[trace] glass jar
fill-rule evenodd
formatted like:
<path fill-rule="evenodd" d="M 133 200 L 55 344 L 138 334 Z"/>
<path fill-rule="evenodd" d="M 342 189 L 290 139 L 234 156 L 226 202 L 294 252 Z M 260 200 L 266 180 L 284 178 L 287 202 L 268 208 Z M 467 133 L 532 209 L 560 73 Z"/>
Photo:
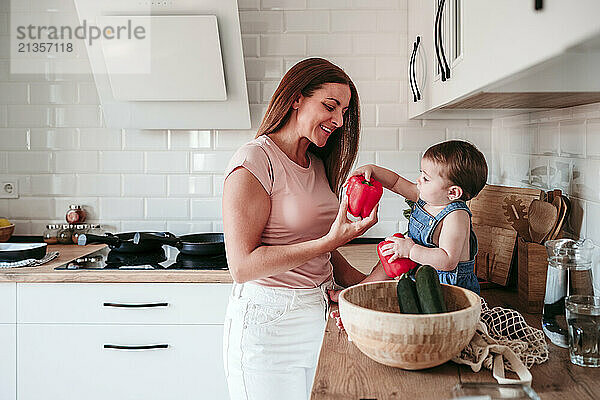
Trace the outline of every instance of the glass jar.
<path fill-rule="evenodd" d="M 58 244 L 58 233 L 61 227 L 61 225 L 57 224 L 48 224 L 50 225 L 46 225 L 46 228 L 43 233 L 43 240 L 48 244 Z"/>
<path fill-rule="evenodd" d="M 78 244 L 78 238 L 80 234 L 84 234 L 89 232 L 90 225 L 84 224 L 76 224 L 72 232 L 72 241 L 74 244 Z"/>
<path fill-rule="evenodd" d="M 82 223 L 86 220 L 87 214 L 85 210 L 84 210 L 82 206 L 73 204 L 71 205 L 70 205 L 65 217 L 66 217 L 66 221 L 70 224 L 75 224 Z"/>
<path fill-rule="evenodd" d="M 74 225 L 67 224 L 63 224 L 59 230 L 57 235 L 58 243 L 61 244 L 71 244 L 72 242 L 72 237 L 74 226 Z"/>

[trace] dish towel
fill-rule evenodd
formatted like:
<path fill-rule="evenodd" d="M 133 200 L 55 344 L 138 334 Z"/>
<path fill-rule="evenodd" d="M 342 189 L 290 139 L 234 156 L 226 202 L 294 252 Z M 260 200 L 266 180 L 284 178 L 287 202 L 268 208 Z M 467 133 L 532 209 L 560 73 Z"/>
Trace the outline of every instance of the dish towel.
<path fill-rule="evenodd" d="M 59 251 L 54 251 L 47 254 L 41 259 L 29 259 L 13 262 L 0 262 L 0 268 L 28 267 L 39 266 L 44 264 L 52 260 L 53 260 L 59 256 Z"/>

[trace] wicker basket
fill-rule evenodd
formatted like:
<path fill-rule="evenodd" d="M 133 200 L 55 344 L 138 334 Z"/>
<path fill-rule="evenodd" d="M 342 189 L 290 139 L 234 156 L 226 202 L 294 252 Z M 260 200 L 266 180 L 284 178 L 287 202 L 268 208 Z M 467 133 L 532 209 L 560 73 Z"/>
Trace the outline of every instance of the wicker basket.
<path fill-rule="evenodd" d="M 363 353 L 373 360 L 386 365 L 411 370 L 423 369 L 443 364 L 462 351 L 474 334 L 481 310 L 480 297 L 471 291 L 459 287 L 442 284 L 442 289 L 449 312 L 438 314 L 401 314 L 398 306 L 396 291 L 397 281 L 387 281 L 361 284 L 342 290 L 339 299 L 340 315 L 345 328 L 350 338 Z"/>
<path fill-rule="evenodd" d="M 0 228 L 0 242 L 5 242 L 9 240 L 13 233 L 15 228 L 15 224 L 11 224 L 11 225 L 3 227 Z"/>

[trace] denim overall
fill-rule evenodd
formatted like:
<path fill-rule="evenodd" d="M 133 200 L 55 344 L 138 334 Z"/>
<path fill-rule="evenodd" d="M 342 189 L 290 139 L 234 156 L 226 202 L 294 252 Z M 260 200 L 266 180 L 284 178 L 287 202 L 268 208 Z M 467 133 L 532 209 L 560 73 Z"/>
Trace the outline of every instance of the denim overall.
<path fill-rule="evenodd" d="M 432 240 L 435 229 L 440 221 L 450 213 L 456 210 L 466 210 L 471 218 L 472 214 L 465 202 L 461 201 L 452 202 L 448 205 L 438 214 L 434 217 L 423 209 L 426 203 L 420 198 L 415 204 L 411 212 L 408 226 L 409 230 L 409 235 L 416 244 L 431 248 L 437 247 Z M 478 250 L 477 239 L 471 224 L 470 237 L 470 260 L 459 262 L 454 270 L 450 271 L 437 271 L 441 283 L 449 284 L 462 287 L 470 290 L 480 295 L 480 287 L 476 276 L 474 272 L 475 258 Z"/>

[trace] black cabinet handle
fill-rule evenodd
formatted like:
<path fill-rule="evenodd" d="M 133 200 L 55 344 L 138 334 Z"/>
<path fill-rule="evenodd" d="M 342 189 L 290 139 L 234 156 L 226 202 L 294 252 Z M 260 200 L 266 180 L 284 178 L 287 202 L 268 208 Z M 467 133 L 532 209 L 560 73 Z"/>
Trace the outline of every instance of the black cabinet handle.
<path fill-rule="evenodd" d="M 414 53 L 412 65 L 412 78 L 413 80 L 416 93 L 416 97 L 417 101 L 421 100 L 421 96 L 420 92 L 418 88 L 418 83 L 416 77 L 416 58 L 418 53 L 418 49 L 421 41 L 420 36 L 417 36 L 414 46 Z"/>
<path fill-rule="evenodd" d="M 441 61 L 440 52 L 438 32 L 438 26 L 440 25 L 441 17 L 441 12 L 440 14 L 442 2 L 444 0 L 439 0 L 435 18 L 434 27 L 434 39 L 436 55 L 437 64 L 440 69 L 442 77 L 442 80 L 445 80 L 445 73 L 444 68 Z"/>
<path fill-rule="evenodd" d="M 169 345 L 167 344 L 145 345 L 134 346 L 124 345 L 105 344 L 104 343 L 103 348 L 107 349 L 128 350 L 140 350 L 161 349 L 165 349 L 169 347 Z"/>
<path fill-rule="evenodd" d="M 127 308 L 142 308 L 163 307 L 168 307 L 170 303 L 162 302 L 156 303 L 128 304 L 114 303 L 106 302 L 102 304 L 105 307 Z"/>
<path fill-rule="evenodd" d="M 409 63 L 409 81 L 411 89 L 413 96 L 413 102 L 417 102 L 417 98 L 414 86 L 413 85 L 413 69 L 415 57 L 416 50 L 416 46 L 414 45 L 413 44 L 413 49 L 411 55 Z"/>
<path fill-rule="evenodd" d="M 438 22 L 438 32 L 439 48 L 443 62 L 443 65 L 441 65 L 442 75 L 442 82 L 450 78 L 450 69 L 446 59 L 445 53 L 443 45 L 442 28 L 442 16 L 446 1 L 447 0 L 440 0 L 440 5 L 439 14 L 440 16 Z"/>
<path fill-rule="evenodd" d="M 534 6 L 535 10 L 538 11 L 542 9 L 543 7 L 543 0 L 535 0 L 534 3 L 535 3 Z"/>

